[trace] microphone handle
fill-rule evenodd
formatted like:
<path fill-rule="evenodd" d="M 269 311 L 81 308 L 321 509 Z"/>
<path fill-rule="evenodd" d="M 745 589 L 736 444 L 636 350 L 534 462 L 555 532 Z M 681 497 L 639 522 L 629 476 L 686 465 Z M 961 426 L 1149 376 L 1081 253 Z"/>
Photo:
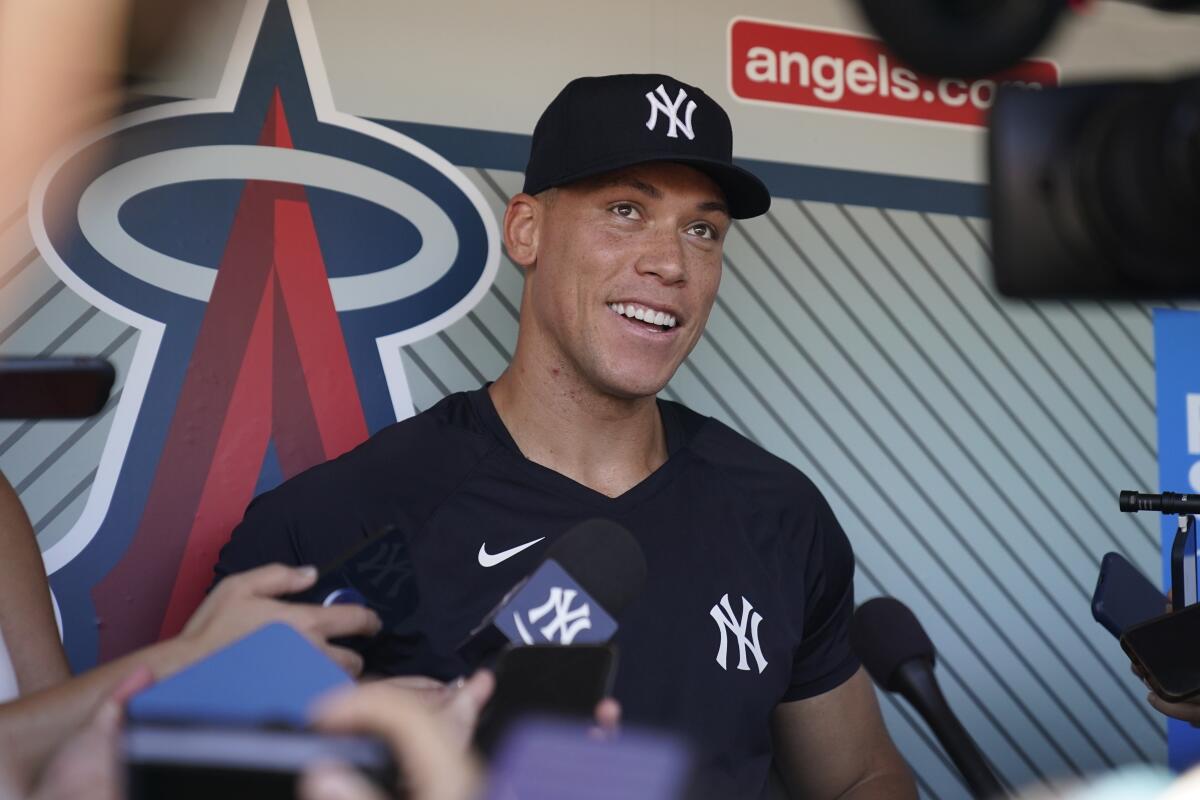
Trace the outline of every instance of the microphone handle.
<path fill-rule="evenodd" d="M 921 659 L 913 659 L 899 666 L 891 679 L 896 689 L 917 709 L 964 778 L 973 798 L 979 800 L 1008 796 L 971 737 L 951 710 L 942 693 L 929 663 Z"/>

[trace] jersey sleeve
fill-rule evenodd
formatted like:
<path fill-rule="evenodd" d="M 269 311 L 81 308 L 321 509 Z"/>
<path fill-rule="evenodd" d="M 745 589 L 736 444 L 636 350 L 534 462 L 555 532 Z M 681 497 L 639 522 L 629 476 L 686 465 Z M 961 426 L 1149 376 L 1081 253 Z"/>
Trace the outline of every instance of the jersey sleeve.
<path fill-rule="evenodd" d="M 315 466 L 252 500 L 220 553 L 214 569 L 215 583 L 230 575 L 271 563 L 281 563 L 294 566 L 311 565 L 322 568 L 338 557 L 355 538 L 371 532 L 370 513 L 377 506 L 362 474 L 370 476 L 378 472 L 370 462 L 365 467 L 347 460 L 361 458 L 353 452 L 338 459 Z"/>
<path fill-rule="evenodd" d="M 310 563 L 301 551 L 286 500 L 277 496 L 275 491 L 260 496 L 251 501 L 241 521 L 234 529 L 229 540 L 220 552 L 214 570 L 214 586 L 226 577 L 270 563 L 281 563 L 294 566 Z"/>
<path fill-rule="evenodd" d="M 824 498 L 815 490 L 814 512 L 810 518 L 810 546 L 803 567 L 804 612 L 801 639 L 795 651 L 791 681 L 783 700 L 787 702 L 815 696 L 831 690 L 850 678 L 861 666 L 850 645 L 849 630 L 854 608 L 853 580 L 855 561 L 849 540 Z"/>

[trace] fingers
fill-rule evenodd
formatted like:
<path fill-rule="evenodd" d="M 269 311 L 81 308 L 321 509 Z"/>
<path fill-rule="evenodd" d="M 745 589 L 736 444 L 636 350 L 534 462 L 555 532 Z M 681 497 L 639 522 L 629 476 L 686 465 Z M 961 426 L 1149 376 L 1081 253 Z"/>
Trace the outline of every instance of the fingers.
<path fill-rule="evenodd" d="M 1172 703 L 1161 698 L 1156 693 L 1150 692 L 1147 698 L 1149 703 L 1158 711 L 1167 716 L 1187 722 L 1193 725 L 1200 725 L 1200 705 L 1189 702 Z"/>
<path fill-rule="evenodd" d="M 349 675 L 353 678 L 357 678 L 362 672 L 364 668 L 364 661 L 361 655 L 350 649 L 327 644 L 322 641 L 315 642 L 321 650 Z"/>
<path fill-rule="evenodd" d="M 451 800 L 469 797 L 475 782 L 475 768 L 447 733 L 446 727 L 413 696 L 377 681 L 334 696 L 320 705 L 316 712 L 316 727 L 333 732 L 367 732 L 382 736 L 392 748 L 415 797 Z"/>
<path fill-rule="evenodd" d="M 495 686 L 495 679 L 492 673 L 486 670 L 479 670 L 468 679 L 448 690 L 448 697 L 438 713 L 454 746 L 461 751 L 466 750 L 474 735 L 481 710 L 493 693 Z"/>
<path fill-rule="evenodd" d="M 329 764 L 320 764 L 306 771 L 302 776 L 298 788 L 298 795 L 301 800 L 387 800 L 386 795 L 373 785 L 362 775 L 344 766 Z"/>
<path fill-rule="evenodd" d="M 422 692 L 445 692 L 446 684 L 431 677 L 412 675 L 406 675 L 378 679 L 380 683 L 394 688 Z"/>
<path fill-rule="evenodd" d="M 484 669 L 479 669 L 462 685 L 457 695 L 463 698 L 462 702 L 473 707 L 476 718 L 495 690 L 496 683 L 494 675 L 491 671 Z"/>
<path fill-rule="evenodd" d="M 226 578 L 218 587 L 229 585 L 231 591 L 235 590 L 260 597 L 276 597 L 301 591 L 310 587 L 317 580 L 317 569 L 312 566 L 293 567 L 280 564 L 269 564 Z"/>
<path fill-rule="evenodd" d="M 595 711 L 595 719 L 598 726 L 603 730 L 610 733 L 614 733 L 619 729 L 621 714 L 621 708 L 619 703 L 613 698 L 604 698 L 597 705 Z"/>
<path fill-rule="evenodd" d="M 325 638 L 335 638 L 351 636 L 373 636 L 381 630 L 382 623 L 378 615 L 367 607 L 354 604 L 336 604 L 325 607 L 305 604 L 294 604 L 292 608 L 303 613 L 306 618 L 300 625 L 316 634 Z"/>

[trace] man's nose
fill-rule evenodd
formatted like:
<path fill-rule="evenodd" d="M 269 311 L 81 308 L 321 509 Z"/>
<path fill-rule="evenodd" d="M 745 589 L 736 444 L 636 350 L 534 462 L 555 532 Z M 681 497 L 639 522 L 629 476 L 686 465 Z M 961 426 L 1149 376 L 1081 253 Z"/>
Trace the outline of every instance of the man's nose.
<path fill-rule="evenodd" d="M 683 244 L 678 233 L 670 229 L 663 231 L 657 231 L 649 235 L 649 239 L 637 262 L 637 269 L 640 274 L 653 275 L 664 283 L 671 284 L 683 281 L 686 277 Z"/>

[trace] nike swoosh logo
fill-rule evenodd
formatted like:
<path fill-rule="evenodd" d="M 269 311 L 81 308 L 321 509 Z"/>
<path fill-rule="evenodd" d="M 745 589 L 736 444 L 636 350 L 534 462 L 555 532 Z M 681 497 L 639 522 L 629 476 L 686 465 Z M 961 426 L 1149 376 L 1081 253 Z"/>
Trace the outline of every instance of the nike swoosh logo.
<path fill-rule="evenodd" d="M 521 552 L 543 540 L 546 537 L 541 537 L 513 548 L 493 554 L 489 554 L 486 550 L 486 543 L 481 545 L 478 555 L 478 563 L 485 568 L 494 566 Z"/>

